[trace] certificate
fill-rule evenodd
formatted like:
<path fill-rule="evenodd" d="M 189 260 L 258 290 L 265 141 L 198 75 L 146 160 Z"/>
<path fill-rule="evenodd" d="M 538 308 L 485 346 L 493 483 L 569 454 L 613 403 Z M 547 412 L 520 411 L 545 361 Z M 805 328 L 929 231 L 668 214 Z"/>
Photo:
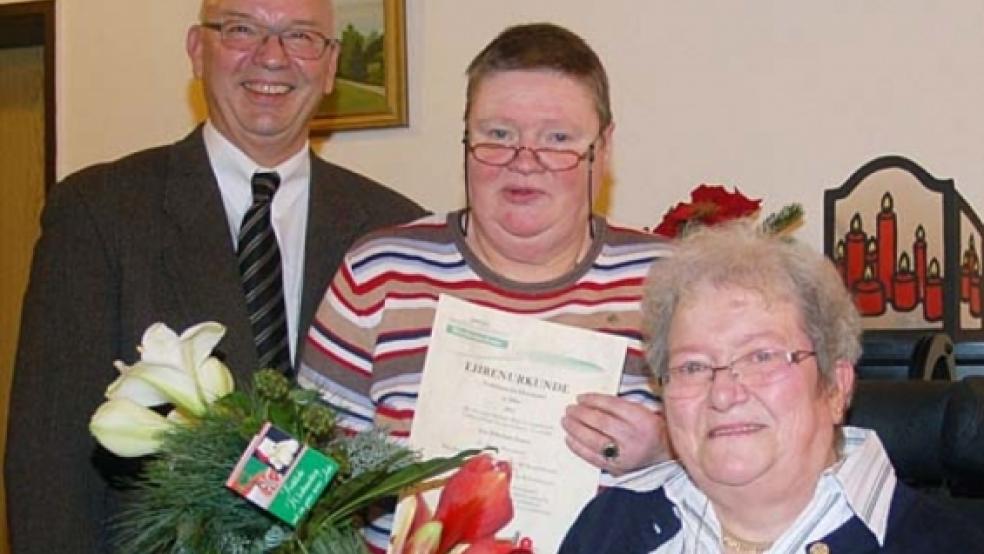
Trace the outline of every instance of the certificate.
<path fill-rule="evenodd" d="M 573 454 L 566 445 L 560 422 L 568 405 L 574 403 L 577 395 L 587 392 L 616 393 L 629 343 L 625 338 L 513 314 L 473 304 L 441 294 L 426 358 L 409 443 L 425 457 L 448 456 L 469 448 L 495 447 L 495 457 L 512 465 L 510 492 L 514 517 L 495 536 L 529 538 L 537 554 L 556 552 L 567 530 L 585 504 L 597 493 L 599 470 Z M 438 491 L 431 491 L 427 504 L 435 507 Z"/>

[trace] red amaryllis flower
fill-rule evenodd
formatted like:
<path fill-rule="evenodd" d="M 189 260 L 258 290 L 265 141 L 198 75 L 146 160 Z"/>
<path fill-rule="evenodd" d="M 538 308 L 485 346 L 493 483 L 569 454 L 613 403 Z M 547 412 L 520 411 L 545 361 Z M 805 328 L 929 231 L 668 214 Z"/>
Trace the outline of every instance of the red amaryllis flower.
<path fill-rule="evenodd" d="M 443 524 L 440 545 L 436 552 L 445 552 L 455 545 L 462 543 L 472 544 L 481 539 L 492 537 L 513 518 L 513 507 L 510 495 L 511 467 L 507 461 L 496 461 L 488 454 L 481 454 L 470 459 L 453 475 L 442 491 L 434 517 Z"/>
<path fill-rule="evenodd" d="M 391 551 L 407 554 L 445 554 L 460 545 L 468 545 L 464 552 L 472 554 L 531 554 L 532 542 L 526 538 L 518 544 L 505 540 L 497 540 L 494 535 L 513 518 L 513 507 L 509 491 L 511 476 L 511 465 L 504 461 L 495 462 L 490 454 L 481 454 L 470 459 L 452 475 L 441 491 L 436 512 L 432 515 L 423 496 L 419 493 L 401 500 L 391 539 Z"/>
<path fill-rule="evenodd" d="M 418 539 L 418 533 L 426 524 L 432 520 L 432 514 L 422 494 L 418 492 L 417 493 L 401 500 L 391 538 L 391 546 L 390 551 L 399 554 L 414 554 L 414 549 L 421 549 Z M 440 531 L 438 527 L 436 538 L 433 542 L 433 549 L 436 549 Z M 418 540 L 418 544 L 413 543 Z"/>
<path fill-rule="evenodd" d="M 746 197 L 735 187 L 735 192 L 728 192 L 724 186 L 702 184 L 691 191 L 691 203 L 679 203 L 665 214 L 660 224 L 655 228 L 653 232 L 667 237 L 674 238 L 685 232 L 687 227 L 694 224 L 711 225 L 725 221 L 752 215 L 760 208 L 761 199 L 752 200 Z"/>

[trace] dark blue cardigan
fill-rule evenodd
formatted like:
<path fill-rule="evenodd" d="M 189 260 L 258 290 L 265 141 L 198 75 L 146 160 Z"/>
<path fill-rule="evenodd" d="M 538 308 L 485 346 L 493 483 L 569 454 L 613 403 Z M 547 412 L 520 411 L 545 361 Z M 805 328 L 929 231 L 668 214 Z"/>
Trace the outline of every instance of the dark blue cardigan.
<path fill-rule="evenodd" d="M 892 498 L 884 547 L 880 548 L 874 535 L 856 515 L 839 528 L 819 541 L 828 545 L 830 554 L 863 554 L 876 552 L 910 554 L 984 553 L 984 522 L 973 522 L 905 485 L 898 483 Z M 648 492 L 635 492 L 611 487 L 599 495 L 586 506 L 568 533 L 560 549 L 560 554 L 648 554 L 680 532 L 681 524 L 662 488 Z"/>

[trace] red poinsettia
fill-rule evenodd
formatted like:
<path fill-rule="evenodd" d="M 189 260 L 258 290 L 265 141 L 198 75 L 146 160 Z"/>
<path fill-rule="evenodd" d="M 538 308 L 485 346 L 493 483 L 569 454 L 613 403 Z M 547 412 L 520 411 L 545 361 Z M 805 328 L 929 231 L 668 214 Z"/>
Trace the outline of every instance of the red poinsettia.
<path fill-rule="evenodd" d="M 724 186 L 701 184 L 691 192 L 691 202 L 678 204 L 667 212 L 660 223 L 652 232 L 671 238 L 679 237 L 688 227 L 696 224 L 711 225 L 729 220 L 754 215 L 759 209 L 762 199 L 753 200 L 746 197 L 736 188 L 734 192 L 728 192 Z"/>

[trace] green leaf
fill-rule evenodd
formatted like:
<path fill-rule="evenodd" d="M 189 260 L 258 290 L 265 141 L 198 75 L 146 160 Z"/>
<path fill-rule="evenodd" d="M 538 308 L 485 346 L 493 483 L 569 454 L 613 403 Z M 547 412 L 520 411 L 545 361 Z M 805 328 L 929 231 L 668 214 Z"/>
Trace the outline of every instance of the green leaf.
<path fill-rule="evenodd" d="M 299 425 L 298 419 L 293 405 L 279 402 L 269 404 L 269 419 L 273 425 L 300 438 L 303 438 L 296 434 L 296 429 Z"/>
<path fill-rule="evenodd" d="M 453 457 L 437 458 L 409 465 L 391 473 L 385 471 L 369 472 L 338 487 L 338 491 L 332 491 L 335 501 L 325 517 L 324 524 L 331 525 L 349 518 L 358 511 L 383 497 L 394 495 L 407 486 L 442 474 L 463 464 L 468 458 L 482 452 L 482 448 L 462 451 Z"/>
<path fill-rule="evenodd" d="M 211 410 L 219 412 L 226 411 L 230 411 L 234 413 L 244 414 L 249 412 L 251 408 L 251 402 L 248 396 L 241 391 L 235 391 L 219 399 L 212 405 Z"/>

